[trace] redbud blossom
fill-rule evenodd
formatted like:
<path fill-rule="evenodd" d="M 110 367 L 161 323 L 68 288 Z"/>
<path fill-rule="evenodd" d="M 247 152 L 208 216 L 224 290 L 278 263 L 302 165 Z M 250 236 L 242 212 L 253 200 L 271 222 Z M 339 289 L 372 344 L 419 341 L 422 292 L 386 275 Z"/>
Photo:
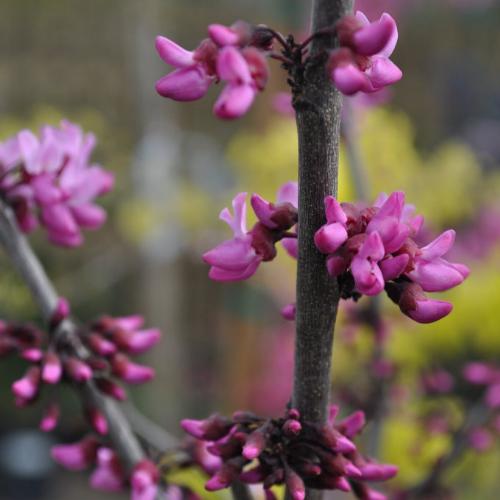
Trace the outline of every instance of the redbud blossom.
<path fill-rule="evenodd" d="M 339 279 L 343 299 L 362 295 L 377 295 L 385 289 L 392 300 L 398 304 L 402 312 L 417 322 L 428 323 L 439 320 L 451 311 L 452 305 L 446 302 L 428 299 L 424 292 L 446 290 L 462 283 L 470 272 L 466 266 L 449 262 L 442 257 L 451 249 L 455 234 L 453 230 L 446 231 L 429 245 L 419 249 L 413 238 L 418 235 L 423 223 L 423 217 L 413 215 L 414 207 L 405 204 L 404 192 L 394 192 L 389 196 L 381 195 L 372 207 L 361 208 L 347 203 L 340 204 L 331 195 L 325 199 L 326 224 L 315 233 L 316 248 L 327 255 L 326 265 L 330 275 Z"/>
<path fill-rule="evenodd" d="M 373 93 L 400 80 L 402 76 L 401 70 L 389 59 L 395 48 L 398 37 L 398 30 L 394 20 L 389 14 L 384 13 L 379 20 L 371 23 L 363 13 L 358 11 L 355 16 L 347 16 L 341 19 L 337 24 L 340 47 L 331 52 L 329 63 L 330 78 L 339 91 L 347 95 L 352 95 L 358 92 Z"/>
<path fill-rule="evenodd" d="M 275 245 L 278 241 L 296 240 L 295 233 L 287 234 L 295 225 L 297 221 L 297 208 L 293 203 L 296 190 L 296 183 L 286 183 L 278 192 L 278 198 L 275 204 L 267 201 L 255 194 L 251 197 L 251 203 L 258 221 L 249 232 L 246 226 L 246 193 L 239 193 L 233 200 L 233 214 L 226 208 L 221 211 L 219 218 L 228 224 L 233 232 L 233 239 L 225 241 L 203 255 L 203 260 L 211 266 L 209 277 L 217 281 L 238 281 L 247 279 L 255 273 L 261 262 L 273 260 L 277 253 Z M 288 242 L 286 250 L 292 254 L 296 251 L 295 245 Z"/>
<path fill-rule="evenodd" d="M 82 240 L 81 228 L 96 229 L 105 221 L 106 215 L 102 208 L 94 204 L 94 199 L 108 192 L 113 187 L 113 178 L 111 174 L 95 164 L 89 164 L 90 155 L 95 145 L 95 137 L 91 134 L 84 134 L 80 127 L 67 121 L 62 121 L 60 127 L 44 126 L 38 136 L 27 130 L 23 130 L 0 146 L 0 172 L 2 176 L 0 183 L 0 190 L 14 211 L 21 229 L 26 232 L 33 230 L 39 220 L 47 231 L 50 240 L 56 244 L 70 247 L 80 245 Z"/>
<path fill-rule="evenodd" d="M 123 490 L 125 485 L 125 476 L 116 453 L 109 448 L 104 447 L 100 447 L 97 452 L 97 466 L 90 476 L 90 484 L 92 488 L 103 491 L 116 492 Z"/>
<path fill-rule="evenodd" d="M 148 460 L 143 460 L 135 466 L 131 476 L 130 482 L 132 490 L 131 500 L 155 500 L 158 489 L 159 472 L 155 464 Z"/>
<path fill-rule="evenodd" d="M 261 42 L 254 36 L 255 30 L 247 23 L 239 22 L 230 27 L 212 23 L 208 29 L 210 38 L 204 39 L 194 51 L 186 50 L 167 38 L 160 36 L 156 38 L 156 49 L 161 58 L 168 64 L 174 67 L 174 71 L 161 78 L 156 84 L 156 90 L 161 96 L 180 101 L 193 101 L 204 97 L 212 83 L 225 81 L 226 85 L 214 106 L 214 114 L 220 118 L 227 119 L 238 118 L 248 111 L 257 93 L 264 89 L 268 76 L 268 69 Z"/>
<path fill-rule="evenodd" d="M 76 443 L 63 445 L 57 445 L 51 448 L 51 455 L 54 460 L 65 468 L 72 470 L 84 470 L 94 463 L 96 458 L 97 452 L 99 445 L 96 439 L 91 436 L 89 436 Z"/>

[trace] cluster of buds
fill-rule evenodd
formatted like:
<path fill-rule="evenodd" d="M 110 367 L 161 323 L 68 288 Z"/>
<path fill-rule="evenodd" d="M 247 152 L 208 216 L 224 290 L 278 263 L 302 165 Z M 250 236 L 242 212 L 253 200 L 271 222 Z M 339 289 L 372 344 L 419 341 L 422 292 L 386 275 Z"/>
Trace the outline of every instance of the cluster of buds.
<path fill-rule="evenodd" d="M 424 293 L 444 291 L 461 284 L 470 272 L 465 265 L 447 262 L 443 257 L 453 245 L 455 234 L 453 230 L 446 231 L 425 247 L 419 248 L 414 240 L 423 226 L 423 216 L 413 216 L 414 207 L 405 203 L 404 192 L 394 192 L 388 197 L 384 194 L 380 195 L 373 206 L 364 208 L 348 203 L 340 203 L 329 195 L 325 200 L 327 223 L 318 230 L 315 236 L 315 243 L 319 251 L 328 255 L 326 264 L 330 276 L 340 279 L 342 298 L 357 298 L 361 295 L 375 296 L 385 290 L 389 296 L 400 308 L 402 312 L 417 322 L 428 323 L 436 321 L 450 313 L 452 306 L 449 302 L 428 299 Z"/>
<path fill-rule="evenodd" d="M 363 481 L 385 481 L 395 476 L 398 470 L 395 466 L 376 463 L 364 457 L 357 449 L 351 439 L 360 432 L 365 424 L 364 413 L 357 412 L 339 422 L 334 422 L 339 408 L 332 405 L 328 423 L 323 425 L 310 423 L 304 420 L 296 409 L 288 410 L 284 418 L 264 419 L 247 412 L 236 412 L 231 419 L 214 415 L 205 420 L 183 420 L 181 424 L 185 431 L 197 439 L 207 443 L 206 450 L 220 460 L 221 464 L 206 483 L 205 488 L 210 492 L 229 487 L 235 481 L 251 484 L 262 483 L 267 498 L 275 498 L 270 488 L 275 485 L 285 484 L 294 500 L 304 500 L 306 488 L 351 491 L 359 498 L 367 500 L 383 500 L 385 496 L 365 485 Z M 199 459 L 193 459 L 195 463 L 200 463 Z"/>
<path fill-rule="evenodd" d="M 297 234 L 292 231 L 297 222 L 297 209 L 298 199 L 297 183 L 288 182 L 279 189 L 276 203 L 268 202 L 255 193 L 251 198 L 251 205 L 258 220 L 249 232 L 246 226 L 246 193 L 239 193 L 233 200 L 233 214 L 226 208 L 222 210 L 219 217 L 230 226 L 234 235 L 232 239 L 225 241 L 203 255 L 203 260 L 211 266 L 209 274 L 210 278 L 217 281 L 236 281 L 248 279 L 255 273 L 260 263 L 273 260 L 277 254 L 276 243 L 280 241 L 290 255 L 296 258 L 297 254 Z"/>
<path fill-rule="evenodd" d="M 429 397 L 452 396 L 461 399 L 467 409 L 480 403 L 482 409 L 484 424 L 474 423 L 473 427 L 467 430 L 467 436 L 470 446 L 478 452 L 486 451 L 491 447 L 500 434 L 500 368 L 490 363 L 479 361 L 467 362 L 461 372 L 461 376 L 457 376 L 445 368 L 441 368 L 425 371 L 421 377 L 421 384 L 424 391 Z M 453 416 L 448 414 L 443 407 L 433 411 L 424 420 L 426 427 L 430 430 L 437 433 L 446 433 L 451 431 L 453 427 Z"/>
<path fill-rule="evenodd" d="M 130 488 L 131 492 L 131 500 L 156 500 L 160 481 L 160 474 L 156 465 L 149 460 L 143 460 L 136 464 L 129 477 L 128 477 L 115 451 L 103 445 L 96 437 L 89 435 L 75 443 L 55 445 L 51 450 L 52 458 L 62 466 L 69 470 L 80 471 L 96 466 L 90 477 L 90 486 L 95 489 L 108 492 L 118 492 Z M 165 495 L 166 499 L 171 497 Z"/>
<path fill-rule="evenodd" d="M 398 32 L 395 20 L 389 14 L 384 13 L 379 20 L 371 23 L 363 12 L 359 11 L 353 16 L 345 16 L 336 25 L 340 47 L 331 52 L 328 67 L 331 79 L 340 92 L 349 96 L 359 92 L 368 93 L 374 93 L 402 79 L 402 71 L 389 59 L 395 49 L 398 38 Z"/>
<path fill-rule="evenodd" d="M 89 354 L 84 357 L 76 353 L 71 341 L 55 334 L 51 341 L 45 333 L 30 325 L 4 323 L 0 324 L 0 346 L 1 354 L 17 353 L 31 365 L 23 376 L 12 384 L 12 390 L 16 399 L 16 406 L 25 407 L 37 401 L 44 385 L 54 385 L 63 380 L 79 384 L 93 380 L 96 387 L 104 394 L 120 401 L 126 400 L 125 389 L 113 380 L 113 376 L 128 383 L 135 384 L 150 381 L 154 375 L 153 368 L 131 362 L 126 354 L 135 354 L 143 352 L 157 343 L 161 337 L 158 329 L 140 330 L 144 320 L 139 315 L 119 318 L 103 317 L 86 328 L 81 328 L 78 333 L 84 345 L 88 348 Z M 108 424 L 103 414 L 96 407 L 86 406 L 85 415 L 94 430 L 101 435 L 107 434 Z M 40 423 L 40 429 L 48 432 L 56 427 L 59 416 L 59 405 L 51 400 Z M 69 308 L 65 300 L 61 298 L 52 323 L 53 329 L 69 315 Z"/>
<path fill-rule="evenodd" d="M 39 223 L 44 226 L 51 242 L 62 246 L 73 247 L 80 245 L 83 240 L 81 229 L 95 229 L 101 226 L 106 218 L 106 212 L 93 202 L 95 198 L 104 194 L 112 189 L 114 181 L 112 174 L 97 165 L 89 163 L 91 153 L 95 145 L 95 138 L 93 134 L 85 134 L 79 126 L 64 120 L 59 127 L 43 126 L 38 137 L 29 130 L 23 130 L 0 144 L 0 192 L 3 199 L 13 208 L 20 228 L 25 232 L 33 230 Z"/>
<path fill-rule="evenodd" d="M 204 39 L 194 51 L 186 50 L 167 38 L 160 36 L 156 38 L 156 48 L 161 59 L 176 69 L 159 80 L 156 84 L 156 90 L 161 96 L 180 101 L 192 101 L 204 97 L 212 83 L 223 81 L 227 83 L 214 106 L 214 112 L 219 118 L 230 119 L 240 117 L 248 111 L 258 92 L 263 90 L 267 82 L 269 72 L 265 54 L 270 50 L 273 36 L 266 28 L 252 26 L 241 20 L 229 27 L 214 23 L 208 27 L 208 38 Z"/>

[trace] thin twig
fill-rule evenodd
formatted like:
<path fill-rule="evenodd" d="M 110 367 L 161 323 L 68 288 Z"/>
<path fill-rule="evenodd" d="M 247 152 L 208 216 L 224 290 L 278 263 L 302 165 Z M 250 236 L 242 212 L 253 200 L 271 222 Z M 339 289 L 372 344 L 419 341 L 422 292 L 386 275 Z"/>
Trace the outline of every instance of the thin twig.
<path fill-rule="evenodd" d="M 40 310 L 45 321 L 49 324 L 58 301 L 58 296 L 43 267 L 31 248 L 25 237 L 20 233 L 12 211 L 2 200 L 0 206 L 0 242 L 15 268 L 23 278 Z M 102 412 L 108 423 L 110 440 L 128 470 L 132 469 L 138 462 L 145 458 L 144 453 L 125 416 L 118 403 L 101 394 L 92 381 L 88 381 L 83 387 L 83 397 Z M 57 337 L 66 339 L 74 349 L 77 355 L 86 357 L 88 352 L 78 336 L 75 323 L 71 319 L 67 319 L 62 322 L 54 333 Z"/>

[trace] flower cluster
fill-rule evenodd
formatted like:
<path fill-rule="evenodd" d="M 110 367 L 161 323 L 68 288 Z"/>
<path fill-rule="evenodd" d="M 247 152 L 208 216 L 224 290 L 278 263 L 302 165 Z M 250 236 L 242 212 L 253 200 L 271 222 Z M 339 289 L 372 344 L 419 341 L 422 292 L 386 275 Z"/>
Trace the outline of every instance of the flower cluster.
<path fill-rule="evenodd" d="M 85 134 L 79 126 L 64 120 L 59 127 L 43 126 L 38 137 L 29 130 L 24 130 L 0 144 L 0 192 L 3 199 L 13 208 L 20 228 L 25 232 L 29 232 L 35 228 L 39 222 L 44 226 L 52 243 L 70 247 L 79 246 L 83 241 L 81 229 L 95 229 L 101 226 L 106 218 L 106 213 L 102 208 L 94 203 L 95 198 L 104 194 L 112 189 L 114 181 L 112 174 L 97 165 L 89 163 L 91 153 L 95 145 L 95 137 L 89 133 Z"/>
<path fill-rule="evenodd" d="M 275 498 L 270 488 L 275 485 L 286 484 L 294 500 L 304 500 L 306 488 L 353 491 L 357 497 L 367 500 L 381 500 L 387 497 L 365 486 L 364 481 L 385 481 L 395 476 L 398 470 L 395 466 L 376 463 L 364 457 L 357 449 L 352 439 L 365 425 L 364 413 L 358 411 L 340 422 L 334 422 L 339 408 L 332 405 L 328 423 L 322 426 L 305 421 L 295 409 L 288 410 L 284 418 L 264 419 L 247 412 L 236 412 L 231 419 L 214 415 L 205 420 L 183 420 L 181 424 L 185 431 L 194 437 L 208 443 L 207 451 L 220 459 L 222 464 L 212 475 L 205 486 L 208 491 L 216 491 L 228 487 L 235 481 L 251 484 L 262 483 L 268 498 Z"/>
<path fill-rule="evenodd" d="M 450 303 L 427 298 L 424 292 L 437 292 L 447 290 L 460 284 L 470 273 L 465 265 L 447 262 L 443 257 L 453 245 L 455 234 L 453 230 L 446 231 L 426 246 L 419 248 L 414 239 L 419 233 L 423 223 L 423 216 L 413 216 L 414 207 L 405 204 L 404 192 L 394 192 L 388 197 L 382 194 L 372 207 L 362 208 L 349 203 L 340 203 L 329 195 L 325 200 L 327 223 L 318 230 L 315 236 L 315 243 L 320 252 L 328 255 L 326 265 L 331 277 L 338 277 L 341 284 L 343 298 L 358 298 L 361 294 L 371 296 L 379 294 L 385 289 L 392 300 L 399 305 L 401 311 L 415 321 L 422 323 L 434 322 L 449 314 L 452 308 Z"/>
<path fill-rule="evenodd" d="M 119 318 L 103 317 L 87 327 L 81 328 L 78 334 L 90 353 L 84 357 L 77 354 L 70 340 L 56 334 L 53 340 L 48 341 L 45 334 L 32 325 L 0 323 L 0 355 L 16 354 L 30 363 L 30 367 L 23 376 L 12 384 L 12 390 L 16 399 L 16 406 L 25 407 L 37 401 L 44 385 L 54 385 L 63 380 L 79 384 L 92 380 L 101 392 L 120 401 L 126 399 L 126 391 L 112 379 L 113 376 L 127 383 L 135 384 L 149 381 L 154 375 L 153 369 L 130 361 L 126 354 L 137 354 L 145 351 L 157 343 L 161 337 L 158 329 L 140 330 L 144 320 L 139 315 Z M 108 424 L 103 414 L 96 407 L 86 406 L 85 415 L 95 431 L 102 435 L 107 434 Z M 59 416 L 59 407 L 55 401 L 50 401 L 39 427 L 45 431 L 51 431 L 56 427 Z M 56 327 L 70 312 L 67 303 L 61 298 L 52 326 Z"/>
<path fill-rule="evenodd" d="M 52 458 L 62 466 L 70 470 L 77 471 L 84 470 L 95 465 L 95 468 L 90 477 L 90 486 L 95 489 L 108 492 L 118 492 L 130 487 L 131 493 L 131 500 L 155 500 L 157 497 L 160 474 L 156 465 L 148 460 L 143 460 L 136 464 L 132 472 L 128 478 L 117 454 L 110 448 L 105 446 L 94 436 L 88 435 L 78 442 L 69 444 L 62 444 L 54 446 L 51 451 Z M 164 499 L 171 498 L 167 494 Z"/>
<path fill-rule="evenodd" d="M 297 223 L 298 192 L 296 183 L 290 182 L 283 185 L 278 191 L 276 203 L 268 202 L 255 193 L 251 198 L 251 205 L 258 221 L 249 232 L 246 226 L 246 193 L 239 193 L 233 200 L 233 214 L 226 208 L 222 210 L 219 217 L 230 226 L 233 232 L 233 238 L 222 243 L 203 255 L 203 260 L 211 266 L 209 274 L 210 278 L 217 281 L 235 281 L 248 279 L 255 273 L 260 263 L 273 260 L 277 254 L 276 243 L 280 241 L 290 255 L 296 258 L 297 254 L 297 236 L 295 232 L 290 232 Z"/>
<path fill-rule="evenodd" d="M 401 70 L 389 59 L 393 52 L 397 43 L 398 33 L 396 22 L 389 14 L 384 13 L 379 20 L 371 23 L 362 12 L 358 11 L 355 16 L 346 16 L 337 23 L 337 31 L 340 47 L 334 50 L 330 55 L 328 66 L 331 80 L 341 93 L 348 95 L 352 95 L 358 92 L 373 93 L 400 80 L 402 76 Z"/>
<path fill-rule="evenodd" d="M 238 118 L 247 112 L 258 92 L 263 90 L 267 82 L 269 71 L 265 55 L 272 42 L 272 37 L 266 29 L 255 27 L 240 21 L 229 27 L 214 23 L 208 27 L 209 37 L 203 40 L 194 51 L 186 50 L 167 38 L 160 36 L 156 38 L 156 48 L 161 58 L 176 69 L 159 80 L 156 84 L 156 90 L 161 96 L 180 101 L 192 101 L 204 97 L 212 83 L 223 81 L 227 83 L 214 106 L 214 113 L 220 118 L 229 119 Z"/>

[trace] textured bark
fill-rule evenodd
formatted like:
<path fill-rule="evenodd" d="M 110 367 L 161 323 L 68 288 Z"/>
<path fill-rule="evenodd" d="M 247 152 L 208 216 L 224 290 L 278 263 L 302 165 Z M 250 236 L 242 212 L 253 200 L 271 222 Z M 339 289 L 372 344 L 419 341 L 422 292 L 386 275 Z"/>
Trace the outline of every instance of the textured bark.
<path fill-rule="evenodd" d="M 44 269 L 29 245 L 26 239 L 19 231 L 11 209 L 0 201 L 0 242 L 15 268 L 23 278 L 40 310 L 45 321 L 49 323 L 58 301 L 58 296 Z M 103 396 L 91 381 L 83 385 L 82 395 L 84 399 L 97 408 L 104 414 L 108 423 L 110 440 L 128 470 L 132 469 L 134 465 L 145 457 L 142 449 L 126 417 L 122 411 L 118 403 L 107 397 Z M 76 333 L 76 325 L 69 319 L 65 319 L 53 334 L 68 342 L 79 356 L 87 356 L 87 350 Z"/>
<path fill-rule="evenodd" d="M 331 278 L 326 271 L 325 256 L 318 252 L 314 244 L 314 234 L 325 221 L 324 208 L 324 198 L 328 195 L 337 195 L 341 102 L 341 96 L 332 86 L 325 67 L 326 52 L 335 46 L 335 35 L 322 35 L 312 41 L 309 62 L 294 89 L 294 104 L 296 111 L 299 145 L 299 252 L 297 276 L 297 309 L 296 326 L 297 330 L 293 403 L 307 420 L 319 422 L 325 421 L 329 396 L 333 333 L 339 298 L 338 282 Z M 351 0 L 313 0 L 312 32 L 333 28 L 337 20 L 351 10 Z"/>

